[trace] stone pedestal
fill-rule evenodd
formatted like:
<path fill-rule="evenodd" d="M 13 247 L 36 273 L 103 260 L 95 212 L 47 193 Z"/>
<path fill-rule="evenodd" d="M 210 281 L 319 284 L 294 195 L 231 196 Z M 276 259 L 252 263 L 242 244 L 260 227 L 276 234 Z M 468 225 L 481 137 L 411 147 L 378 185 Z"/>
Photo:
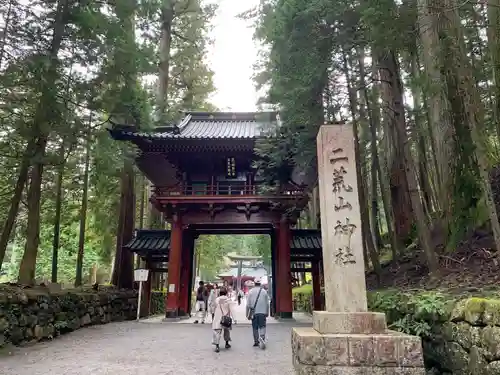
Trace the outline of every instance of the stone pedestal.
<path fill-rule="evenodd" d="M 421 341 L 419 337 L 410 336 L 387 330 L 385 314 L 367 312 L 367 303 L 360 204 L 358 190 L 358 175 L 356 159 L 356 147 L 352 125 L 321 126 L 317 139 L 319 192 L 321 209 L 322 244 L 326 311 L 314 311 L 313 316 L 313 328 L 294 328 L 292 335 L 293 362 L 297 375 L 425 375 Z"/>
<path fill-rule="evenodd" d="M 292 341 L 293 363 L 297 375 L 425 375 L 421 341 L 419 337 L 411 336 L 387 330 L 384 314 L 366 312 L 362 313 L 341 313 L 313 312 L 313 327 L 294 328 L 292 332 Z"/>

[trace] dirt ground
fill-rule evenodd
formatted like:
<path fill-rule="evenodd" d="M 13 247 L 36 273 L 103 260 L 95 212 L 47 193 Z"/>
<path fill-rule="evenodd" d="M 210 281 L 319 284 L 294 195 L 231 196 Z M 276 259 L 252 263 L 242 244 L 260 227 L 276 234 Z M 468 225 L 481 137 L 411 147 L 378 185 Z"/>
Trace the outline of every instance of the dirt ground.
<path fill-rule="evenodd" d="M 457 292 L 468 291 L 472 292 L 480 290 L 500 289 L 500 273 L 498 269 L 498 260 L 494 251 L 494 246 L 491 234 L 483 231 L 476 231 L 468 240 L 461 243 L 455 252 L 447 254 L 441 251 L 439 255 L 440 269 L 439 279 L 431 280 L 428 275 L 428 271 L 423 252 L 418 249 L 410 250 L 398 263 L 388 263 L 383 265 L 382 274 L 379 284 L 375 274 L 371 271 L 367 276 L 367 283 L 370 290 L 389 288 L 412 289 L 416 288 L 429 289 L 444 289 Z"/>

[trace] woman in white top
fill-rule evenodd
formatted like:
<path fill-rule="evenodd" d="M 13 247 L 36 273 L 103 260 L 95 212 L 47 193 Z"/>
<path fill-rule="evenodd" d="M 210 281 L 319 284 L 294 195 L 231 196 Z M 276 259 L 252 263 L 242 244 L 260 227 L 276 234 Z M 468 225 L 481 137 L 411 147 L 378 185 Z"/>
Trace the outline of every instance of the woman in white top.
<path fill-rule="evenodd" d="M 230 342 L 231 340 L 230 333 L 231 327 L 225 327 L 221 325 L 221 321 L 224 316 L 229 316 L 234 322 L 234 313 L 233 302 L 228 298 L 227 293 L 227 289 L 223 286 L 219 291 L 219 296 L 215 300 L 214 306 L 215 306 L 213 319 L 212 323 L 213 335 L 213 340 L 212 342 L 215 347 L 215 351 L 219 353 L 219 344 L 222 332 L 223 333 L 225 344 L 225 348 L 227 349 L 231 348 Z"/>
<path fill-rule="evenodd" d="M 214 318 L 215 308 L 215 301 L 218 296 L 219 298 L 219 289 L 217 284 L 215 284 L 213 289 L 210 292 L 208 299 L 208 305 L 209 311 L 212 317 L 212 322 Z"/>

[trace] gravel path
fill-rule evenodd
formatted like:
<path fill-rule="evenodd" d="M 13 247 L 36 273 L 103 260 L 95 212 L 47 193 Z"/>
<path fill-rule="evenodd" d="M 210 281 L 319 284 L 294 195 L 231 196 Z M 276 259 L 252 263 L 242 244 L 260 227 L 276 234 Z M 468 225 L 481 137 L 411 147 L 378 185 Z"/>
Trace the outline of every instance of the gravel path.
<path fill-rule="evenodd" d="M 221 349 L 221 353 L 214 353 L 211 344 L 211 324 L 197 325 L 166 323 L 159 324 L 147 323 L 124 322 L 86 328 L 58 338 L 51 342 L 39 343 L 30 347 L 16 349 L 10 354 L 0 354 L 0 375 L 7 375 L 161 375 L 208 375 L 212 374 L 243 375 L 292 375 L 293 371 L 291 358 L 290 339 L 291 326 L 287 324 L 273 324 L 268 327 L 269 345 L 266 351 L 251 347 L 253 342 L 250 325 L 235 326 L 232 331 L 233 347 L 229 350 Z"/>

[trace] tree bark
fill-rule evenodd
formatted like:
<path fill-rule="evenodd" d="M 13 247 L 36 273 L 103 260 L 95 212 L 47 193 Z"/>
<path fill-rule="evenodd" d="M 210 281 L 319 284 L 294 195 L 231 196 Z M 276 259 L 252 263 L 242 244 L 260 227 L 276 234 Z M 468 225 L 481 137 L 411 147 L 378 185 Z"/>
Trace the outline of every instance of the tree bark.
<path fill-rule="evenodd" d="M 53 106 L 56 99 L 55 94 L 56 90 L 53 86 L 58 80 L 58 54 L 60 50 L 67 21 L 68 5 L 68 0 L 58 0 L 53 29 L 53 35 L 50 47 L 45 77 L 42 79 L 41 96 L 36 110 L 33 129 L 33 134 L 36 139 L 33 165 L 28 195 L 28 215 L 26 243 L 25 249 L 19 270 L 19 283 L 30 285 L 34 283 L 36 262 L 39 242 L 41 191 L 46 148 L 50 131 L 50 126 L 55 120 L 53 112 L 48 110 Z"/>
<path fill-rule="evenodd" d="M 380 184 L 381 194 L 384 211 L 391 247 L 392 257 L 392 261 L 396 262 L 402 252 L 402 247 L 396 234 L 395 221 L 392 208 L 388 177 L 387 157 L 379 154 L 378 155 L 377 171 L 378 179 Z M 380 127 L 381 120 L 380 115 L 380 108 L 378 104 L 380 98 L 378 78 L 379 76 L 377 66 L 375 61 L 372 61 L 372 74 L 375 80 L 372 87 L 372 91 L 370 96 L 371 102 L 369 112 L 371 116 L 373 124 L 376 129 Z M 389 133 L 384 135 L 389 138 Z M 370 104 L 370 99 L 366 101 Z M 382 149 L 384 147 L 382 141 Z"/>
<path fill-rule="evenodd" d="M 441 222 L 446 233 L 448 232 L 449 220 L 452 214 L 453 190 L 454 152 L 454 130 L 451 122 L 449 105 L 443 87 L 447 86 L 440 70 L 443 65 L 443 53 L 439 35 L 440 29 L 436 19 L 442 17 L 436 5 L 438 1 L 432 0 L 418 0 L 420 38 L 423 46 L 422 56 L 429 83 L 427 90 L 430 122 L 429 127 L 432 131 L 433 144 L 435 148 L 437 167 L 436 173 L 438 178 L 437 186 L 440 205 L 442 210 L 441 215 Z"/>
<path fill-rule="evenodd" d="M 59 152 L 59 161 L 60 163 L 57 169 L 56 194 L 54 224 L 53 243 L 52 264 L 51 281 L 56 284 L 58 277 L 58 254 L 60 242 L 60 229 L 61 219 L 63 183 L 64 170 L 65 166 L 64 154 L 65 152 L 64 141 L 62 141 Z"/>
<path fill-rule="evenodd" d="M 480 181 L 487 207 L 497 250 L 497 256 L 500 260 L 500 225 L 490 183 L 485 135 L 486 131 L 485 127 L 480 124 L 484 117 L 483 109 L 473 73 L 471 63 L 466 53 L 463 31 L 458 10 L 458 5 L 455 0 L 443 0 L 441 5 L 447 12 L 447 16 L 442 25 L 446 32 L 448 37 L 445 47 L 449 57 L 453 64 L 447 66 L 446 72 L 449 92 L 454 94 L 454 100 L 458 101 L 462 110 L 460 114 L 462 123 L 468 125 L 474 148 L 474 152 L 479 168 Z"/>
<path fill-rule="evenodd" d="M 366 252 L 370 258 L 374 271 L 379 279 L 381 274 L 381 269 L 379 257 L 370 229 L 369 222 L 369 212 L 366 200 L 366 189 L 359 162 L 361 159 L 359 144 L 358 127 L 358 123 L 356 117 L 356 97 L 352 88 L 347 56 L 344 50 L 343 52 L 343 69 L 346 80 L 349 99 L 350 109 L 352 116 L 352 124 L 353 124 L 355 152 L 358 161 L 356 164 L 356 172 L 358 183 L 358 195 L 360 206 L 362 230 L 366 245 Z"/>
<path fill-rule="evenodd" d="M 77 257 L 76 270 L 75 287 L 78 287 L 82 285 L 83 267 L 84 252 L 85 242 L 86 220 L 87 216 L 88 196 L 89 175 L 90 155 L 90 134 L 91 118 L 89 124 L 89 128 L 86 135 L 86 148 L 85 163 L 82 198 L 80 216 L 79 241 Z"/>
<path fill-rule="evenodd" d="M 365 55 L 364 50 L 361 47 L 358 60 L 361 85 L 361 92 L 368 114 L 367 116 L 368 120 L 370 139 L 370 152 L 371 156 L 370 160 L 371 164 L 370 172 L 371 184 L 371 221 L 374 233 L 374 240 L 379 250 L 383 248 L 384 245 L 380 233 L 380 228 L 378 222 L 379 213 L 378 198 L 377 172 L 379 168 L 379 161 L 377 145 L 377 127 L 374 121 L 375 117 L 373 111 L 369 98 L 365 75 Z"/>
<path fill-rule="evenodd" d="M 14 190 L 13 196 L 12 196 L 6 220 L 3 226 L 0 238 L 0 269 L 1 269 L 6 252 L 8 243 L 17 217 L 21 200 L 25 185 L 28 179 L 28 175 L 34 144 L 34 140 L 31 140 L 27 145 L 19 170 Z"/>
<path fill-rule="evenodd" d="M 487 5 L 487 10 L 488 26 L 487 31 L 489 52 L 491 61 L 493 85 L 491 86 L 494 93 L 494 102 L 492 107 L 493 111 L 493 118 L 496 128 L 497 136 L 500 137 L 500 0 L 488 0 Z"/>
<path fill-rule="evenodd" d="M 123 247 L 133 238 L 135 211 L 134 180 L 134 173 L 133 166 L 130 160 L 125 159 L 121 177 L 120 213 L 119 214 L 117 233 L 116 254 L 112 277 L 112 284 L 120 288 L 127 288 L 131 289 L 133 286 L 133 253 Z"/>
<path fill-rule="evenodd" d="M 439 271 L 439 266 L 436 254 L 431 244 L 431 238 L 427 220 L 422 204 L 415 174 L 415 167 L 411 152 L 411 143 L 408 139 L 406 132 L 406 126 L 403 102 L 403 90 L 398 62 L 394 51 L 387 50 L 378 52 L 375 57 L 379 65 L 379 70 L 380 76 L 386 97 L 386 104 L 388 107 L 388 118 L 390 122 L 395 145 L 402 158 L 400 162 L 404 179 L 411 199 L 409 209 L 414 212 L 419 240 L 424 251 L 431 276 L 436 277 Z"/>
<path fill-rule="evenodd" d="M 175 0 L 163 0 L 161 11 L 161 31 L 159 55 L 160 55 L 158 88 L 157 99 L 158 120 L 161 125 L 167 122 L 168 98 L 168 93 L 170 73 L 170 58 L 172 39 L 172 25 L 174 17 L 174 8 Z"/>

